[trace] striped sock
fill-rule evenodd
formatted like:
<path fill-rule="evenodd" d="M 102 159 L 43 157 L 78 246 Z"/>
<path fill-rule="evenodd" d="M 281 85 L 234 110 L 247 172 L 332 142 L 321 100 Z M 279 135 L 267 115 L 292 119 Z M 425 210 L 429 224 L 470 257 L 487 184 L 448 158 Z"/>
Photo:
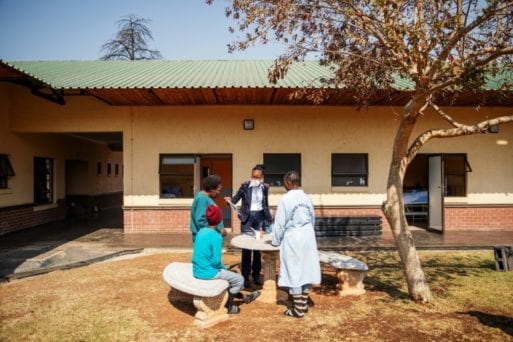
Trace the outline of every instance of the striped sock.
<path fill-rule="evenodd" d="M 303 313 L 307 313 L 308 311 L 308 299 L 310 291 L 310 289 L 306 289 L 308 290 L 303 291 L 301 297 L 301 301 Z"/>
<path fill-rule="evenodd" d="M 284 314 L 288 316 L 295 317 L 299 318 L 304 316 L 302 300 L 302 294 L 298 294 L 300 295 L 292 295 L 293 299 L 293 307 L 285 311 Z"/>

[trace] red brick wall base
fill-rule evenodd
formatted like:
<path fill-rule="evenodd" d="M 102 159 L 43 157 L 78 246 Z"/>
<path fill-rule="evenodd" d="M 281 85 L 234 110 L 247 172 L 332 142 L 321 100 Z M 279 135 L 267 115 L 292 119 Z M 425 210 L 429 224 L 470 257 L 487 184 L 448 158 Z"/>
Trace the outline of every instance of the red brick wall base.
<path fill-rule="evenodd" d="M 125 233 L 160 233 L 189 232 L 190 208 L 185 208 L 171 209 L 167 208 L 129 209 L 125 208 L 124 213 L 124 229 Z M 463 208 L 451 207 L 445 208 L 445 230 L 490 230 L 513 229 L 513 206 L 511 207 L 470 207 Z M 390 230 L 389 225 L 380 208 L 316 208 L 316 216 L 323 216 L 327 217 L 338 216 L 381 216 L 383 230 Z M 235 213 L 232 212 L 232 231 L 236 234 L 240 233 L 240 222 Z"/>
<path fill-rule="evenodd" d="M 154 209 L 124 208 L 124 232 L 129 234 L 132 233 L 164 233 L 189 232 L 190 208 L 168 209 Z M 388 229 L 388 224 L 384 218 L 380 209 L 376 208 L 366 209 L 348 209 L 346 208 L 332 209 L 321 208 L 316 210 L 316 216 L 364 216 L 375 215 L 382 216 L 382 224 L 384 229 Z M 240 233 L 240 221 L 235 213 L 232 211 L 232 231 L 236 234 Z"/>
<path fill-rule="evenodd" d="M 513 229 L 513 206 L 509 207 L 446 207 L 444 211 L 445 229 L 450 230 L 504 230 Z"/>
<path fill-rule="evenodd" d="M 0 235 L 35 226 L 50 222 L 61 220 L 65 219 L 65 209 L 64 200 L 57 200 L 57 207 L 43 210 L 34 211 L 34 205 L 30 204 L 3 208 L 0 209 Z"/>
<path fill-rule="evenodd" d="M 0 235 L 32 227 L 51 222 L 62 220 L 66 219 L 66 208 L 64 200 L 57 200 L 57 208 L 52 208 L 34 211 L 34 205 L 30 204 L 14 206 L 10 207 L 0 208 Z M 68 203 L 68 210 L 67 214 L 72 217 L 79 218 L 85 217 L 93 213 L 93 206 L 96 206 L 99 210 L 121 206 L 123 199 L 123 192 L 104 194 L 93 196 L 74 196 Z M 74 206 L 70 205 L 71 201 L 74 201 Z"/>
<path fill-rule="evenodd" d="M 130 234 L 133 233 L 166 233 L 189 232 L 190 209 L 186 208 L 180 209 L 168 209 L 138 209 L 124 208 L 124 233 Z"/>

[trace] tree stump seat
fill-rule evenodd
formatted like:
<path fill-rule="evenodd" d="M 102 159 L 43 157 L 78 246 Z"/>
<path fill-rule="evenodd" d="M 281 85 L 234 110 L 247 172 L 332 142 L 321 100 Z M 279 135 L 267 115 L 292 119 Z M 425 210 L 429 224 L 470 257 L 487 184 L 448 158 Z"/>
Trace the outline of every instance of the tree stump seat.
<path fill-rule="evenodd" d="M 361 295 L 365 293 L 363 282 L 368 270 L 368 267 L 365 263 L 354 258 L 337 252 L 327 252 L 319 251 L 320 262 L 328 265 L 336 269 L 338 281 L 337 287 L 339 296 Z"/>
<path fill-rule="evenodd" d="M 167 266 L 163 271 L 163 279 L 171 288 L 194 296 L 193 303 L 197 310 L 195 317 L 194 325 L 202 328 L 206 328 L 212 326 L 229 318 L 225 305 L 228 299 L 228 294 L 227 290 L 229 283 L 225 280 L 219 279 L 205 280 L 194 278 L 192 271 L 192 263 L 173 262 Z"/>

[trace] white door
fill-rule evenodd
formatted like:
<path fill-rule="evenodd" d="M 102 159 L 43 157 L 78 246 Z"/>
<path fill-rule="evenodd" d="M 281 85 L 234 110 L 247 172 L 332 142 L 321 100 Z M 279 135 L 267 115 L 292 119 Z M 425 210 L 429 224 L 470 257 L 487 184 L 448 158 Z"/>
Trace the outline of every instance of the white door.
<path fill-rule="evenodd" d="M 444 228 L 444 219 L 443 214 L 444 210 L 443 195 L 443 161 L 441 155 L 428 156 L 429 170 L 429 205 L 428 228 L 436 231 L 443 232 Z"/>

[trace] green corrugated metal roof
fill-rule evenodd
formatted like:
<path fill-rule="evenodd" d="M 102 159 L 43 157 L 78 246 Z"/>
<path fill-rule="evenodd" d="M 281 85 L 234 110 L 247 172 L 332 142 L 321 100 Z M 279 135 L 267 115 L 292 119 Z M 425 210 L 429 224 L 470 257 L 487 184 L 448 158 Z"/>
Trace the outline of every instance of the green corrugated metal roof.
<path fill-rule="evenodd" d="M 485 87 L 486 90 L 498 90 L 502 88 L 504 85 L 510 84 L 509 85 L 513 84 L 513 70 L 509 69 L 505 70 L 504 69 L 501 73 L 494 76 L 493 75 L 489 75 L 486 82 Z"/>
<path fill-rule="evenodd" d="M 332 72 L 326 67 L 320 66 L 317 61 L 308 61 L 297 63 L 290 67 L 286 77 L 275 85 L 271 84 L 268 80 L 268 72 L 273 63 L 272 61 L 237 60 L 213 60 L 201 61 L 197 60 L 181 61 L 150 60 L 138 61 L 4 61 L 0 62 L 34 78 L 55 89 L 87 89 L 110 88 L 258 88 L 289 88 L 322 87 L 321 78 L 330 77 Z M 509 71 L 499 76 L 489 78 L 486 86 L 487 90 L 498 90 L 505 80 L 513 81 L 513 72 Z M 400 77 L 396 77 L 396 86 L 398 90 L 407 90 L 412 89 L 412 82 Z"/>
<path fill-rule="evenodd" d="M 329 68 L 321 66 L 315 61 L 308 61 L 297 63 L 290 67 L 285 79 L 280 80 L 274 85 L 268 81 L 268 72 L 274 61 L 235 60 L 201 61 L 179 61 L 146 60 L 142 61 L 1 61 L 5 64 L 46 84 L 55 89 L 85 89 L 108 88 L 253 88 L 289 88 L 322 87 L 321 78 L 325 78 L 331 75 Z M 409 87 L 410 83 L 404 80 L 398 80 L 398 88 L 404 89 Z"/>
<path fill-rule="evenodd" d="M 321 85 L 318 78 L 329 74 L 329 70 L 320 66 L 314 62 L 308 62 L 292 67 L 287 78 L 274 85 L 267 80 L 268 70 L 272 65 L 272 61 L 146 61 L 4 61 L 7 65 L 47 84 L 56 89 L 95 88 L 225 88 L 229 87 L 246 88 L 269 88 L 276 87 L 291 88 L 304 87 L 314 81 L 313 85 L 317 87 Z"/>

